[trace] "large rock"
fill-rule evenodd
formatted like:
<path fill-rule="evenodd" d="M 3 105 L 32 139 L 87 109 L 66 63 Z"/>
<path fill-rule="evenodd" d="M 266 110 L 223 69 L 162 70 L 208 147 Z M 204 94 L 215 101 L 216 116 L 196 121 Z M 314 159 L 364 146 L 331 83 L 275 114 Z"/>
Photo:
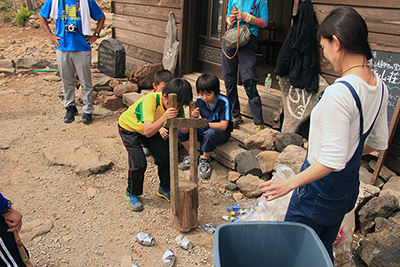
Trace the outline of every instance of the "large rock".
<path fill-rule="evenodd" d="M 368 233 L 372 231 L 375 225 L 374 220 L 379 217 L 387 218 L 391 216 L 399 207 L 399 202 L 395 196 L 390 195 L 390 196 L 377 197 L 373 198 L 369 201 L 362 207 L 358 213 L 359 217 L 361 232 L 364 234 Z"/>
<path fill-rule="evenodd" d="M 16 68 L 16 63 L 12 60 L 7 59 L 4 59 L 0 60 L 0 68 L 12 69 Z"/>
<path fill-rule="evenodd" d="M 380 217 L 375 219 L 375 232 L 366 235 L 360 242 L 355 252 L 358 257 L 370 267 L 374 266 L 400 266 L 400 215 L 399 211 L 396 215 L 388 219 Z"/>
<path fill-rule="evenodd" d="M 276 170 L 277 165 L 279 164 L 283 164 L 291 168 L 296 174 L 300 173 L 301 167 L 305 160 L 306 155 L 307 153 L 306 149 L 303 148 L 298 146 L 292 145 L 288 145 L 282 152 L 278 157 L 275 164 L 274 169 Z"/>
<path fill-rule="evenodd" d="M 251 150 L 256 149 L 265 151 L 266 150 L 275 150 L 275 147 L 274 142 L 275 138 L 280 132 L 276 130 L 268 128 L 263 130 L 258 133 L 245 138 L 243 142 L 247 150 Z"/>
<path fill-rule="evenodd" d="M 63 142 L 62 145 L 55 146 L 44 149 L 44 154 L 47 159 L 53 164 L 70 166 L 73 167 L 75 172 L 80 175 L 89 176 L 89 175 L 102 172 L 108 169 L 112 166 L 112 162 L 103 156 L 96 152 L 86 147 L 80 139 L 75 141 Z"/>
<path fill-rule="evenodd" d="M 23 244 L 28 244 L 34 237 L 42 235 L 50 231 L 52 227 L 53 226 L 51 221 L 49 220 L 37 219 L 35 220 L 27 223 L 23 223 L 22 228 L 19 234 Z"/>
<path fill-rule="evenodd" d="M 284 119 L 282 126 L 282 133 L 293 133 L 297 132 L 302 123 L 309 119 L 312 110 L 319 98 L 318 93 L 310 93 L 303 89 L 296 88 L 292 86 L 289 80 L 288 76 L 281 77 L 277 75 L 277 79 L 282 92 L 282 101 L 283 109 L 285 114 Z M 320 75 L 320 89 L 325 89 L 328 85 Z"/>
<path fill-rule="evenodd" d="M 107 109 L 114 111 L 125 107 L 122 101 L 122 98 L 114 95 L 108 96 L 103 95 L 98 97 L 100 101 L 101 106 Z"/>
<path fill-rule="evenodd" d="M 18 69 L 43 69 L 47 67 L 50 67 L 51 63 L 48 61 L 44 59 L 36 58 L 23 58 L 17 60 L 16 65 Z"/>
<path fill-rule="evenodd" d="M 130 82 L 138 84 L 140 88 L 152 88 L 152 84 L 154 79 L 154 74 L 158 71 L 163 69 L 163 67 L 161 63 L 157 63 L 151 64 L 146 63 L 136 67 L 131 73 L 129 80 Z"/>
<path fill-rule="evenodd" d="M 294 145 L 302 147 L 303 145 L 303 138 L 299 134 L 293 133 L 281 133 L 275 136 L 275 147 L 278 152 L 282 152 L 288 145 Z"/>
<path fill-rule="evenodd" d="M 250 151 L 245 151 L 237 155 L 235 159 L 237 171 L 241 174 L 244 175 L 250 174 L 258 176 L 261 176 L 263 173 L 257 160 L 256 157 L 261 151 L 259 150 L 248 150 Z"/>
<path fill-rule="evenodd" d="M 263 174 L 267 173 L 271 173 L 273 171 L 276 161 L 280 154 L 279 152 L 275 151 L 262 151 L 264 152 L 260 152 L 256 157 L 257 160 Z"/>
<path fill-rule="evenodd" d="M 398 176 L 393 176 L 395 177 L 391 177 L 387 183 L 382 187 L 382 192 L 381 190 L 380 196 L 386 196 L 391 195 L 395 196 L 398 200 L 400 203 L 400 177 Z"/>
<path fill-rule="evenodd" d="M 263 193 L 260 191 L 259 184 L 265 181 L 263 181 L 263 180 L 258 177 L 251 174 L 245 175 L 238 179 L 236 183 L 242 193 L 247 197 L 258 197 Z"/>
<path fill-rule="evenodd" d="M 139 88 L 137 84 L 135 83 L 125 83 L 127 84 L 122 84 L 116 85 L 113 89 L 114 95 L 122 98 L 123 94 L 133 92 L 138 92 Z"/>
<path fill-rule="evenodd" d="M 377 187 L 370 184 L 366 184 L 360 181 L 359 193 L 358 198 L 356 204 L 356 211 L 357 211 L 366 203 L 372 198 L 379 195 L 379 194 L 381 190 Z"/>

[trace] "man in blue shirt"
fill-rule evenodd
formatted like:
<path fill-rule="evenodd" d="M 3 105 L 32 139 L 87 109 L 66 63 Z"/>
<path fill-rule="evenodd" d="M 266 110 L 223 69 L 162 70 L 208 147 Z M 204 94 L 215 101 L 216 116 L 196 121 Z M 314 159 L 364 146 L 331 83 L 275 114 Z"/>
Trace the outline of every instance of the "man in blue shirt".
<path fill-rule="evenodd" d="M 64 119 L 64 123 L 70 123 L 78 113 L 75 103 L 75 87 L 73 80 L 76 72 L 80 81 L 82 90 L 83 110 L 82 122 L 88 124 L 91 122 L 94 109 L 93 104 L 93 90 L 90 67 L 91 65 L 91 45 L 99 38 L 99 34 L 104 24 L 105 16 L 100 8 L 94 0 L 46 0 L 39 13 L 39 19 L 49 38 L 55 46 L 58 66 L 63 85 L 64 103 L 64 107 L 68 110 Z M 47 21 L 50 17 L 56 19 L 56 28 L 54 34 L 50 29 Z M 91 18 L 97 21 L 97 28 L 93 35 L 91 34 L 90 21 Z"/>
<path fill-rule="evenodd" d="M 227 97 L 220 94 L 220 83 L 218 78 L 213 74 L 203 74 L 196 80 L 196 90 L 199 96 L 196 100 L 197 107 L 191 115 L 196 118 L 200 116 L 207 119 L 207 126 L 203 128 L 197 128 L 198 141 L 202 142 L 202 146 L 201 149 L 203 153 L 199 160 L 199 169 L 200 177 L 204 179 L 209 178 L 211 175 L 212 170 L 210 157 L 217 145 L 223 144 L 229 140 L 233 127 L 231 105 Z M 178 139 L 188 151 L 190 153 L 189 136 L 189 128 L 178 128 Z M 179 166 L 180 169 L 185 170 L 190 169 L 190 154 L 189 154 Z M 196 155 L 196 151 L 191 153 Z"/>

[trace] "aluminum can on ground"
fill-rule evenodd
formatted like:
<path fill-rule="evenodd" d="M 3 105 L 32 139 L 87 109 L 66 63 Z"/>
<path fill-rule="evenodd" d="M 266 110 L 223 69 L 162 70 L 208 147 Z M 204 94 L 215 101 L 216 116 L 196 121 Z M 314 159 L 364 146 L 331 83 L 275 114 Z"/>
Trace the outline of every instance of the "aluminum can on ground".
<path fill-rule="evenodd" d="M 151 235 L 146 233 L 140 232 L 139 234 L 138 232 L 137 238 L 138 242 L 142 245 L 147 246 L 153 246 L 155 243 L 155 239 Z"/>
<path fill-rule="evenodd" d="M 174 266 L 175 260 L 175 256 L 172 250 L 168 249 L 164 252 L 164 253 L 162 258 L 163 266 L 167 267 L 171 267 Z"/>
<path fill-rule="evenodd" d="M 193 246 L 192 242 L 185 236 L 183 235 L 181 235 L 177 237 L 176 240 L 179 246 L 184 249 L 187 250 L 191 249 Z"/>

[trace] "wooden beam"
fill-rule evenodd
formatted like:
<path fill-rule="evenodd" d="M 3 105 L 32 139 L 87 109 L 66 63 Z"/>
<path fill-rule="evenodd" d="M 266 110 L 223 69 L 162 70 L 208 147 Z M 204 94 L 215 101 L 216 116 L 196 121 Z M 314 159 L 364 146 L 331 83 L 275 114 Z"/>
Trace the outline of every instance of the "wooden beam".
<path fill-rule="evenodd" d="M 130 3 L 113 2 L 113 9 L 116 14 L 127 15 L 129 16 L 153 19 L 161 21 L 169 21 L 169 14 L 172 10 L 175 16 L 176 22 L 179 23 L 181 22 L 181 16 L 179 8 L 172 8 L 156 6 L 152 6 L 138 5 Z M 154 27 L 158 27 L 158 25 L 154 25 Z"/>
<path fill-rule="evenodd" d="M 195 128 L 190 128 L 189 137 L 189 143 L 190 153 L 193 155 L 190 159 L 190 180 L 197 185 L 198 181 L 198 166 L 197 149 L 198 151 L 197 129 Z M 193 111 L 197 108 L 197 105 L 195 101 L 192 101 L 189 106 L 189 114 L 191 118 L 192 116 Z"/>

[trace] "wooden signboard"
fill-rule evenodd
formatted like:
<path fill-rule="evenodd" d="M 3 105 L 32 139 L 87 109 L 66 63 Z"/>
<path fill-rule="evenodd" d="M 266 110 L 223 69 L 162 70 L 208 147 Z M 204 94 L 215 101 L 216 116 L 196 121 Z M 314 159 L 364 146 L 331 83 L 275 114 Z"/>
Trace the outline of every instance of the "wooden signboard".
<path fill-rule="evenodd" d="M 371 64 L 371 68 L 374 72 L 378 74 L 380 78 L 384 81 L 388 88 L 389 93 L 388 97 L 387 108 L 388 117 L 389 133 L 389 141 L 388 145 L 390 146 L 392 139 L 397 128 L 400 116 L 399 117 L 400 105 L 399 97 L 400 95 L 400 53 L 395 53 L 380 51 L 372 51 L 373 57 L 369 63 Z M 387 153 L 387 149 L 380 152 L 374 173 L 370 183 L 373 185 L 375 184 L 382 166 Z"/>

